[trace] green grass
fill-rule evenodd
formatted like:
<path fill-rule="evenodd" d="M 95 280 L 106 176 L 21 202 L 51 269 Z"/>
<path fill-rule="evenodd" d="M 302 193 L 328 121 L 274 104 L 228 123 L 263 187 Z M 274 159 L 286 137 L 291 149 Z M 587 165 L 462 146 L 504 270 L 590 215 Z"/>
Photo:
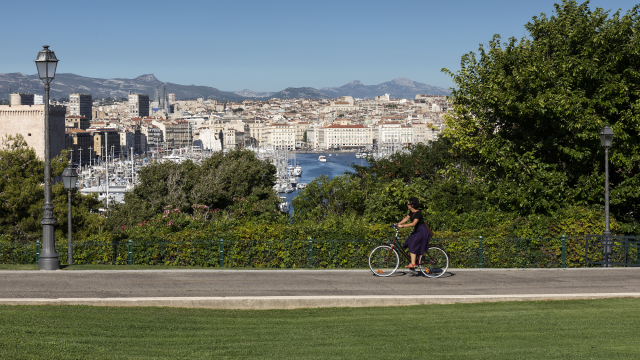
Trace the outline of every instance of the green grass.
<path fill-rule="evenodd" d="M 640 351 L 637 335 L 640 331 L 640 299 L 609 299 L 605 300 L 489 303 L 380 308 L 341 308 L 253 311 L 166 308 L 117 308 L 74 306 L 0 306 L 0 359 L 29 359 L 36 358 L 59 359 L 179 359 L 243 359 L 542 359 L 623 359 L 638 358 Z"/>

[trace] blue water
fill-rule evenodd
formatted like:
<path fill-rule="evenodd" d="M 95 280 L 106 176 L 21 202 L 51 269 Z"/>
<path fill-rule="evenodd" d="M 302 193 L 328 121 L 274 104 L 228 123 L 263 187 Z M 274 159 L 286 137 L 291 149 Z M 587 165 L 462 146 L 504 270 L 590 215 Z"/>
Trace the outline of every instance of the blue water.
<path fill-rule="evenodd" d="M 348 171 L 353 171 L 349 164 L 354 163 L 361 165 L 369 165 L 365 159 L 359 159 L 355 158 L 355 153 L 351 152 L 345 153 L 325 153 L 319 152 L 317 153 L 296 153 L 296 162 L 302 167 L 302 176 L 297 178 L 298 183 L 309 183 L 322 175 L 326 175 L 330 179 L 343 174 Z M 278 196 L 285 196 L 287 201 L 291 204 L 292 199 L 298 195 L 298 189 L 293 192 L 288 194 L 283 193 Z M 327 160 L 326 162 L 319 162 L 318 157 L 323 154 Z M 290 215 L 293 211 L 293 207 L 290 207 Z M 290 155 L 290 163 L 291 163 L 293 155 Z"/>

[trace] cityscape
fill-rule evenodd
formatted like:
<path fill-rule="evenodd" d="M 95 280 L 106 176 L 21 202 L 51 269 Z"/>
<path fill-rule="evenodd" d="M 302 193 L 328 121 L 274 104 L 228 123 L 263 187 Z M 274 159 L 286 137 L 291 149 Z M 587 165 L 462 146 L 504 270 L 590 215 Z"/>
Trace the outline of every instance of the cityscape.
<path fill-rule="evenodd" d="M 412 99 L 398 99 L 389 94 L 382 94 L 372 99 L 361 99 L 345 96 L 334 99 L 289 99 L 245 100 L 241 102 L 220 101 L 202 98 L 191 100 L 176 100 L 175 95 L 164 87 L 152 95 L 129 93 L 128 100 L 117 101 L 93 98 L 91 94 L 70 93 L 67 101 L 52 101 L 51 123 L 54 130 L 51 139 L 54 157 L 63 149 L 71 149 L 72 163 L 86 164 L 105 155 L 105 143 L 109 147 L 111 156 L 127 158 L 132 151 L 136 154 L 149 154 L 159 159 L 177 149 L 188 151 L 215 151 L 245 147 L 256 149 L 317 150 L 374 150 L 386 155 L 404 149 L 411 145 L 435 140 L 444 127 L 444 115 L 453 110 L 445 95 L 418 94 Z M 9 105 L 0 106 L 1 124 L 16 124 L 15 119 L 27 117 L 34 125 L 42 114 L 42 95 L 12 93 Z M 21 133 L 38 154 L 43 154 L 41 137 L 29 135 L 35 131 L 30 127 L 21 126 L 3 129 L 3 134 Z"/>
<path fill-rule="evenodd" d="M 35 0 L 2 4 L 4 37 L 0 62 L 0 359 L 386 359 L 402 357 L 460 359 L 637 359 L 640 328 L 640 6 L 636 0 L 447 1 L 244 1 L 221 2 L 146 0 L 103 3 Z"/>

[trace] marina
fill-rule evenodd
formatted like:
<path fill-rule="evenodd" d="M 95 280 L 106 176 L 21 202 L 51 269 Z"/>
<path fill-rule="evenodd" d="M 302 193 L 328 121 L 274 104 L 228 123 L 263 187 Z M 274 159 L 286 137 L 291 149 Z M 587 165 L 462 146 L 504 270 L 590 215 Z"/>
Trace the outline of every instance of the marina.
<path fill-rule="evenodd" d="M 261 149 L 255 153 L 259 159 L 270 161 L 277 168 L 276 181 L 273 187 L 278 194 L 281 200 L 279 207 L 281 211 L 292 213 L 293 209 L 291 202 L 295 196 L 313 180 L 324 175 L 331 179 L 352 170 L 349 164 L 368 165 L 363 154 L 351 152 L 336 152 L 330 153 L 314 152 L 300 153 L 283 150 L 267 150 Z M 146 157 L 140 156 L 134 156 L 134 160 L 110 159 L 98 159 L 96 163 L 84 164 L 78 170 L 78 179 L 79 191 L 85 195 L 96 193 L 106 208 L 114 202 L 123 203 L 125 193 L 133 188 L 137 183 L 137 176 L 141 168 L 155 162 L 169 161 L 179 163 L 190 160 L 197 164 L 212 153 L 201 151 L 195 147 L 191 149 L 177 149 L 163 155 L 156 153 L 150 154 Z"/>

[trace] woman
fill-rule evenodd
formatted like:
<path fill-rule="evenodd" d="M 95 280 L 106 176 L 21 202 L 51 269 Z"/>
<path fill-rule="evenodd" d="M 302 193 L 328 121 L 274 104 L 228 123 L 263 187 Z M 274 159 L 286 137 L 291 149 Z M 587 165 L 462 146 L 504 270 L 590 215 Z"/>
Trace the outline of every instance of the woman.
<path fill-rule="evenodd" d="M 405 267 L 413 270 L 416 266 L 416 256 L 424 254 L 432 235 L 431 230 L 427 227 L 420 209 L 419 200 L 415 196 L 409 199 L 407 205 L 410 213 L 400 222 L 396 225 L 399 227 L 414 227 L 413 231 L 404 243 L 403 247 L 408 247 L 410 253 L 411 263 Z M 411 223 L 404 224 L 404 223 L 409 221 Z"/>

